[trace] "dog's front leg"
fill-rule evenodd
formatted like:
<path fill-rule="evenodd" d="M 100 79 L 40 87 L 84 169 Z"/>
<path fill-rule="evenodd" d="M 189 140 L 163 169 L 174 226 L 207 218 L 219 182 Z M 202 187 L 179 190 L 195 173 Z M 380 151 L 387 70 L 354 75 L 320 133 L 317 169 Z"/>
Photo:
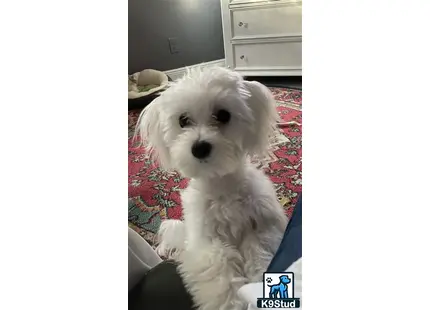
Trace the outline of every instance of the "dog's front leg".
<path fill-rule="evenodd" d="M 182 277 L 186 286 L 199 310 L 243 310 L 247 309 L 247 304 L 238 297 L 237 290 L 248 282 L 243 276 L 243 272 L 238 268 L 243 264 L 242 259 L 238 252 L 231 249 L 223 249 L 222 243 L 218 245 L 204 246 L 198 249 L 188 249 L 183 252 L 180 257 L 181 262 L 179 268 Z"/>
<path fill-rule="evenodd" d="M 287 298 L 286 294 L 286 290 L 284 288 L 280 290 L 280 298 L 284 298 L 283 299 Z"/>

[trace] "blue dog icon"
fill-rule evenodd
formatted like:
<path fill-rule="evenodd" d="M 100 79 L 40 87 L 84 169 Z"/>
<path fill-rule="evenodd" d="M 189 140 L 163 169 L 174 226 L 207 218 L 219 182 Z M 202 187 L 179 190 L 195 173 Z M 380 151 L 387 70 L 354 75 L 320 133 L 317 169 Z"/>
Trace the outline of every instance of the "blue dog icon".
<path fill-rule="evenodd" d="M 284 275 L 279 277 L 280 281 L 279 284 L 272 285 L 268 285 L 270 288 L 269 298 L 279 298 L 284 299 L 288 298 L 288 289 L 287 284 L 291 282 L 290 278 L 288 276 Z"/>

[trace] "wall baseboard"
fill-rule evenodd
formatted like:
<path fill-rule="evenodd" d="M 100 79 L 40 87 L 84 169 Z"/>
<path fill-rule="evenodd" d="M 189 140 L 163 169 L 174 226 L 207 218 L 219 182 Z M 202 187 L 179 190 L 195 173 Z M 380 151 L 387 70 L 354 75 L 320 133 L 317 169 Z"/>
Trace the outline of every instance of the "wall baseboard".
<path fill-rule="evenodd" d="M 176 80 L 184 76 L 186 72 L 187 67 L 197 67 L 195 66 L 204 67 L 225 67 L 225 59 L 218 59 L 220 60 L 216 60 L 208 62 L 198 64 L 180 68 L 164 71 L 164 73 L 168 75 L 172 80 Z"/>

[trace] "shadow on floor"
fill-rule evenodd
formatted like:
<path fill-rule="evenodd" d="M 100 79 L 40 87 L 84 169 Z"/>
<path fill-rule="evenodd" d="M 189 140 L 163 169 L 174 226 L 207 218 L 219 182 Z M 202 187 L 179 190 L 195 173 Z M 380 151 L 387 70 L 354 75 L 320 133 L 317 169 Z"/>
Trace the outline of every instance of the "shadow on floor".
<path fill-rule="evenodd" d="M 251 77 L 246 77 L 246 80 L 252 81 L 254 80 L 259 82 L 269 87 L 279 87 L 297 89 L 302 89 L 302 78 L 301 76 L 297 76 L 285 77 L 286 76 L 278 77 L 261 77 L 253 76 Z"/>

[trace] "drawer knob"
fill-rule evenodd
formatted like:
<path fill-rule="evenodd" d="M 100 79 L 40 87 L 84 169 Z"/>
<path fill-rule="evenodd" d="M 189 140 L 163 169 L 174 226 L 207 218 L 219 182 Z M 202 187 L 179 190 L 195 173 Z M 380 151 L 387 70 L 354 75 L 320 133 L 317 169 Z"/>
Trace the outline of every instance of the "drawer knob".
<path fill-rule="evenodd" d="M 245 26 L 243 27 L 247 27 L 247 23 L 239 22 L 238 25 L 240 27 Z"/>
<path fill-rule="evenodd" d="M 246 56 L 242 55 L 241 54 L 240 59 L 244 60 L 242 59 L 245 59 L 245 57 Z"/>

